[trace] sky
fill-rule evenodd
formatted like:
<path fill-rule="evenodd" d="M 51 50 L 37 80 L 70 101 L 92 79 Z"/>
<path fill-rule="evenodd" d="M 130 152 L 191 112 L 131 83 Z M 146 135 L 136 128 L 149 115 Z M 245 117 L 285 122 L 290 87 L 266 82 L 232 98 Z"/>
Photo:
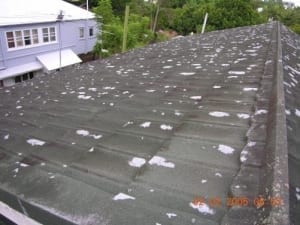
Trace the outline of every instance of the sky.
<path fill-rule="evenodd" d="M 289 1 L 293 2 L 298 6 L 300 6 L 300 0 L 291 0 Z"/>

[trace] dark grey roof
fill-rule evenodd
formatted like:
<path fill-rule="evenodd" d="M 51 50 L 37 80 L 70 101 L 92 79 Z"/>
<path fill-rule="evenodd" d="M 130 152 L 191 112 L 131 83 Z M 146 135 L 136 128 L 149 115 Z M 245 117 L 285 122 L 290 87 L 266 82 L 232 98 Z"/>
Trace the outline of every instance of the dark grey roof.
<path fill-rule="evenodd" d="M 283 78 L 282 70 L 280 33 L 284 32 L 283 45 L 292 46 L 286 57 L 299 58 L 299 39 L 276 23 L 221 31 L 176 39 L 105 59 L 66 69 L 56 74 L 46 75 L 13 87 L 0 89 L 0 200 L 44 224 L 107 224 L 111 225 L 140 224 L 158 225 L 175 224 L 262 224 L 272 221 L 272 224 L 288 224 L 288 198 L 287 157 L 286 136 L 275 133 L 279 128 L 285 131 L 285 125 L 279 127 L 278 122 L 283 121 L 285 114 L 281 112 L 284 106 L 276 102 L 283 97 L 282 89 L 275 89 L 279 78 Z M 253 200 L 260 195 L 266 198 L 276 196 L 284 202 L 273 210 L 267 205 L 257 209 L 253 205 Z M 227 208 L 227 199 L 242 196 L 249 199 L 249 206 Z M 284 56 L 284 63 L 289 63 L 294 72 L 294 80 L 299 78 L 299 65 L 295 59 L 289 61 Z M 221 204 L 215 207 L 208 201 L 214 198 L 221 199 Z M 294 138 L 293 150 L 297 151 L 300 141 Z M 299 129 L 299 119 L 293 115 L 293 121 Z M 201 197 L 205 198 L 205 204 L 195 204 Z M 299 187 L 299 176 L 292 185 Z M 280 151 L 278 141 L 284 146 Z"/>
<path fill-rule="evenodd" d="M 291 223 L 294 224 L 300 224 L 300 203 L 299 205 L 300 197 L 300 178 L 299 174 L 300 168 L 300 90 L 299 86 L 300 78 L 300 40 L 299 35 L 290 32 L 283 26 L 282 39 L 284 74 L 284 85 L 286 109 L 287 125 L 287 130 L 289 157 L 289 163 L 290 193 L 290 201 Z"/>

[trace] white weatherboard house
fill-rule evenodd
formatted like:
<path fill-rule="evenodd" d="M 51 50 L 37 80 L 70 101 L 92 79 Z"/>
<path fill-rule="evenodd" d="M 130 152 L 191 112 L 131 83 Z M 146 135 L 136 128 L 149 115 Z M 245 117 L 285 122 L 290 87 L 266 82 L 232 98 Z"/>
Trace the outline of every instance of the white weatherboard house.
<path fill-rule="evenodd" d="M 88 11 L 61 0 L 0 0 L 0 86 L 10 86 L 17 82 L 30 79 L 40 73 L 48 73 L 66 66 L 72 65 L 81 62 L 80 58 L 76 55 L 91 52 L 96 42 L 98 30 L 95 15 Z"/>

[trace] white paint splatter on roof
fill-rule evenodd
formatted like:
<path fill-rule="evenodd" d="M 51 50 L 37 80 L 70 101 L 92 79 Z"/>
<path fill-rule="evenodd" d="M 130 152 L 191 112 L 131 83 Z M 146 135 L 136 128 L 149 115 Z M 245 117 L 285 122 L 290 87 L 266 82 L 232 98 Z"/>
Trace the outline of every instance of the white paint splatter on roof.
<path fill-rule="evenodd" d="M 135 157 L 130 161 L 129 160 L 129 164 L 130 166 L 139 168 L 143 166 L 146 162 L 147 161 L 143 158 Z"/>
<path fill-rule="evenodd" d="M 174 114 L 177 116 L 180 116 L 184 114 L 180 112 L 181 111 L 175 110 Z"/>
<path fill-rule="evenodd" d="M 78 94 L 78 99 L 80 99 L 87 100 L 91 98 L 91 96 L 79 95 Z"/>
<path fill-rule="evenodd" d="M 89 131 L 85 130 L 77 130 L 76 133 L 77 134 L 81 136 L 89 136 L 90 135 Z"/>
<path fill-rule="evenodd" d="M 123 200 L 129 200 L 127 199 L 131 200 L 135 200 L 135 197 L 133 197 L 129 195 L 122 193 L 118 193 L 120 194 L 115 195 L 113 198 L 114 201 Z"/>
<path fill-rule="evenodd" d="M 77 130 L 76 133 L 78 135 L 86 137 L 86 136 L 93 137 L 95 139 L 99 139 L 103 137 L 102 135 L 90 134 L 90 132 L 86 130 Z"/>
<path fill-rule="evenodd" d="M 153 156 L 148 163 L 151 165 L 155 165 L 160 166 L 171 168 L 175 168 L 175 164 L 171 162 L 167 162 L 165 158 L 158 156 Z"/>
<path fill-rule="evenodd" d="M 243 113 L 238 113 L 237 116 L 241 119 L 247 119 L 251 116 L 249 114 Z"/>
<path fill-rule="evenodd" d="M 247 143 L 247 145 L 248 147 L 252 147 L 256 145 L 256 142 L 253 142 L 251 141 Z"/>
<path fill-rule="evenodd" d="M 28 138 L 27 143 L 33 146 L 42 146 L 46 143 L 45 142 L 37 139 L 29 139 Z"/>
<path fill-rule="evenodd" d="M 174 128 L 170 125 L 162 124 L 161 126 L 160 124 L 160 129 L 165 130 L 171 130 Z"/>
<path fill-rule="evenodd" d="M 25 168 L 29 166 L 28 164 L 24 163 L 20 163 L 20 166 Z"/>
<path fill-rule="evenodd" d="M 190 205 L 193 209 L 197 209 L 200 213 L 207 215 L 208 214 L 212 215 L 215 214 L 215 211 L 208 206 L 207 204 L 203 203 L 193 204 L 195 203 L 190 203 Z"/>
<path fill-rule="evenodd" d="M 257 91 L 258 89 L 259 88 L 246 87 L 242 89 L 244 90 L 243 91 L 247 92 L 250 91 Z"/>
<path fill-rule="evenodd" d="M 255 113 L 255 115 L 267 114 L 268 112 L 268 111 L 264 109 L 259 109 L 261 110 L 257 110 Z"/>
<path fill-rule="evenodd" d="M 227 73 L 231 74 L 238 75 L 243 75 L 246 73 L 243 71 L 230 71 Z"/>
<path fill-rule="evenodd" d="M 89 136 L 93 137 L 95 139 L 99 139 L 103 137 L 104 136 L 100 135 L 93 134 Z"/>
<path fill-rule="evenodd" d="M 166 214 L 170 220 L 172 217 L 176 217 L 178 215 L 174 213 L 166 213 Z"/>
<path fill-rule="evenodd" d="M 102 88 L 105 90 L 114 90 L 115 88 L 116 87 L 107 86 Z"/>
<path fill-rule="evenodd" d="M 148 93 L 153 93 L 157 90 L 149 89 L 145 91 Z"/>
<path fill-rule="evenodd" d="M 213 111 L 214 112 L 209 112 L 209 115 L 215 117 L 226 117 L 230 116 L 230 114 L 225 112 Z"/>
<path fill-rule="evenodd" d="M 231 154 L 236 150 L 231 147 L 226 145 L 224 145 L 220 144 L 218 147 L 218 151 L 219 151 L 225 154 Z"/>
<path fill-rule="evenodd" d="M 201 100 L 202 98 L 202 96 L 191 96 L 190 99 L 195 100 Z"/>
<path fill-rule="evenodd" d="M 140 123 L 140 127 L 146 128 L 150 127 L 151 123 L 152 122 L 146 121 L 148 122 L 145 122 L 141 124 Z"/>
<path fill-rule="evenodd" d="M 217 173 L 216 171 L 215 176 L 222 177 L 222 174 L 218 172 Z"/>
<path fill-rule="evenodd" d="M 195 72 L 181 72 L 183 73 L 179 73 L 184 76 L 188 76 L 195 75 Z"/>

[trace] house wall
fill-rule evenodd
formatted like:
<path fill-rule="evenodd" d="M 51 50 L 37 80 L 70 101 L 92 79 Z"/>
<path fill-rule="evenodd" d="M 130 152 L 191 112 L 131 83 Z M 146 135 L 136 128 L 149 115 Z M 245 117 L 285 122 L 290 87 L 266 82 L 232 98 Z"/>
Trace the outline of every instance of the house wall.
<path fill-rule="evenodd" d="M 49 52 L 56 51 L 60 49 L 64 49 L 69 48 L 73 50 L 76 54 L 86 53 L 92 51 L 93 47 L 96 42 L 98 30 L 97 25 L 95 20 L 80 20 L 76 21 L 68 21 L 48 23 L 43 23 L 37 24 L 16 26 L 0 27 L 0 69 L 12 67 L 36 61 L 36 56 L 42 54 Z M 7 44 L 6 35 L 6 31 L 22 30 L 27 29 L 40 28 L 42 27 L 56 27 L 56 42 L 33 46 L 29 46 L 25 48 L 19 49 L 9 49 Z M 79 34 L 79 27 L 85 27 L 85 38 L 80 40 Z M 88 31 L 89 27 L 94 27 L 94 37 L 88 37 Z M 59 45 L 59 40 L 62 42 Z"/>

